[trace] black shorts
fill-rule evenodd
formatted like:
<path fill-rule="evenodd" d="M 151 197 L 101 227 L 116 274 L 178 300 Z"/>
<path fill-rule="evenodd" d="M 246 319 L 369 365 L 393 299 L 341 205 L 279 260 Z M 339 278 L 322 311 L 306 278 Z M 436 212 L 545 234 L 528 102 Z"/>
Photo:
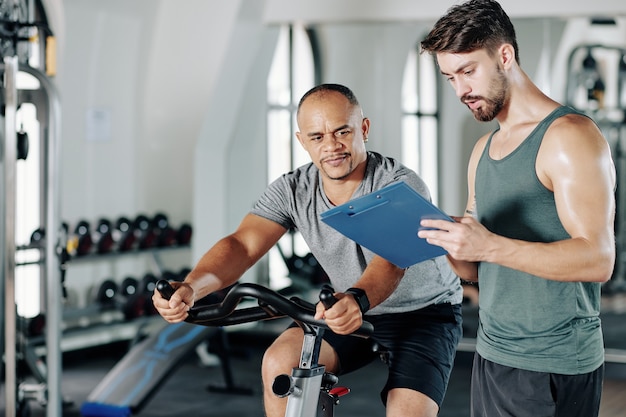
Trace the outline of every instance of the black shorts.
<path fill-rule="evenodd" d="M 520 417 L 592 417 L 599 415 L 604 365 L 589 373 L 577 375 L 566 375 L 522 370 L 494 363 L 483 358 L 477 352 L 474 357 L 472 376 L 471 401 L 471 417 L 513 416 Z"/>
<path fill-rule="evenodd" d="M 457 346 L 462 334 L 461 305 L 439 304 L 411 312 L 379 315 L 366 315 L 365 319 L 374 325 L 374 334 L 369 339 L 338 335 L 326 330 L 323 337 L 337 352 L 341 368 L 339 374 L 344 374 L 360 368 L 379 358 L 380 354 L 373 347 L 386 352 L 387 363 L 389 370 L 387 381 L 381 392 L 381 399 L 385 405 L 388 391 L 395 388 L 407 388 L 423 393 L 441 406 L 447 387 L 455 356 Z"/>

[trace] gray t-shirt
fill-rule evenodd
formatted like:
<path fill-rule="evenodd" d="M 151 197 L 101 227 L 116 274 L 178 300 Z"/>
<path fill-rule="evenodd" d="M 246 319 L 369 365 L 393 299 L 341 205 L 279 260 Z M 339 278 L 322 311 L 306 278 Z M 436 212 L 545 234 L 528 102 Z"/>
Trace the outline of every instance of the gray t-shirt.
<path fill-rule="evenodd" d="M 324 193 L 319 171 L 311 162 L 283 175 L 271 183 L 252 209 L 251 213 L 273 221 L 288 229 L 295 229 L 299 231 L 315 257 L 329 277 L 335 290 L 342 292 L 356 283 L 375 254 L 346 237 L 321 221 L 319 215 L 333 207 Z M 459 278 L 453 273 L 445 257 L 441 256 L 409 267 L 395 292 L 385 301 L 371 310 L 371 314 L 379 314 L 403 312 L 419 309 L 431 304 L 447 303 L 458 304 L 462 299 L 462 291 Z M 405 167 L 397 161 L 374 152 L 368 152 L 368 157 L 365 177 L 351 198 L 356 198 L 375 191 L 397 181 L 404 181 L 423 196 L 430 200 L 430 194 L 426 185 L 416 173 Z"/>

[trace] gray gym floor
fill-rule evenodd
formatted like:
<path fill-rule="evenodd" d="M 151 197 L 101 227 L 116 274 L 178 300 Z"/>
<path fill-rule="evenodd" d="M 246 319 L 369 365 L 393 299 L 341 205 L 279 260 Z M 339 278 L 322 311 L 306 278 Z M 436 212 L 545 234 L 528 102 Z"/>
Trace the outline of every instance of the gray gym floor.
<path fill-rule="evenodd" d="M 231 417 L 262 417 L 261 385 L 259 372 L 262 351 L 270 342 L 277 323 L 264 329 L 258 328 L 229 332 L 230 360 L 233 372 L 234 386 L 252 389 L 252 395 L 209 391 L 208 386 L 225 387 L 222 370 L 218 363 L 209 367 L 201 362 L 194 350 L 160 387 L 136 415 L 150 417 L 208 416 Z M 70 403 L 64 410 L 63 417 L 78 417 L 80 407 L 92 390 L 124 354 L 128 346 L 123 342 L 87 350 L 72 352 L 65 355 L 62 388 L 65 397 Z M 343 397 L 335 412 L 336 417 L 355 417 L 384 416 L 384 410 L 378 394 L 385 377 L 385 365 L 377 362 L 357 372 L 342 377 L 339 384 L 351 388 L 351 393 Z M 469 386 L 472 352 L 459 351 L 446 398 L 440 413 L 441 417 L 469 417 Z M 608 363 L 601 412 L 602 417 L 626 416 L 626 364 Z M 605 329 L 619 329 L 619 332 L 605 330 L 607 343 L 621 343 L 626 349 L 626 326 L 623 314 L 609 314 L 604 319 Z M 45 408 L 33 401 L 30 405 L 31 417 L 46 417 Z M 474 310 L 466 313 L 466 321 L 470 333 L 474 322 Z M 4 390 L 2 386 L 0 402 L 0 415 L 4 415 Z"/>

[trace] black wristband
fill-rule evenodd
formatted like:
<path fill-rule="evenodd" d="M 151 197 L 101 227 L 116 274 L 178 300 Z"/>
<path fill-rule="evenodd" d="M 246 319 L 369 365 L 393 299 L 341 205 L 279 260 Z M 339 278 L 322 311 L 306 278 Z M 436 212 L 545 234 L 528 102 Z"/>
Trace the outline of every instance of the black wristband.
<path fill-rule="evenodd" d="M 360 309 L 362 314 L 365 314 L 370 308 L 370 303 L 366 293 L 363 289 L 357 288 L 350 288 L 345 291 L 346 294 L 350 294 L 354 297 Z"/>

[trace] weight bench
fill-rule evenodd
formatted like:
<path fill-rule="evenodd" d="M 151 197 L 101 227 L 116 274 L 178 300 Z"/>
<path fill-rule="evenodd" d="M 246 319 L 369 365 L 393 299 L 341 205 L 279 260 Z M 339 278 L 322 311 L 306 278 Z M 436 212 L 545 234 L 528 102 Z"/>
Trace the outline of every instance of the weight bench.
<path fill-rule="evenodd" d="M 207 339 L 216 344 L 215 350 L 220 360 L 226 386 L 218 390 L 225 393 L 252 394 L 251 390 L 234 386 L 229 360 L 225 331 L 220 327 L 199 326 L 183 322 L 184 323 L 170 324 L 158 332 L 132 347 L 129 351 L 111 370 L 91 393 L 81 407 L 80 412 L 82 417 L 127 417 L 141 410 L 163 382 L 171 373 L 172 369 L 180 363 L 190 351 Z M 209 387 L 210 390 L 217 391 L 217 388 Z"/>

